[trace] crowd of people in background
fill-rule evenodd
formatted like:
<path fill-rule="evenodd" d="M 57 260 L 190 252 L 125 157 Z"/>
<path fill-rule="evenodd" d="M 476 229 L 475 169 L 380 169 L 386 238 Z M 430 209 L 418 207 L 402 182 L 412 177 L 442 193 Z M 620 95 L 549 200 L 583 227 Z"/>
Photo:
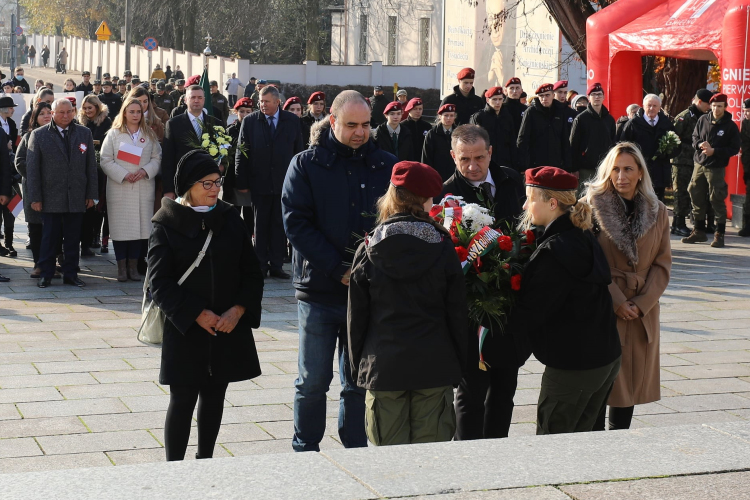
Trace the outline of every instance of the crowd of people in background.
<path fill-rule="evenodd" d="M 714 248 L 725 245 L 727 184 L 724 178 L 728 160 L 742 149 L 746 183 L 750 166 L 750 100 L 745 101 L 741 132 L 726 111 L 727 95 L 699 89 L 689 108 L 672 119 L 661 109 L 661 97 L 650 93 L 616 119 L 603 104 L 606 89 L 594 82 L 580 95 L 564 81 L 540 84 L 529 101 L 519 77 L 477 94 L 471 67 L 458 72 L 458 85 L 441 101 L 433 123 L 425 119 L 424 99 L 400 89 L 391 101 L 377 85 L 369 98 L 353 90 L 341 91 L 329 105 L 324 91 L 286 98 L 277 84 L 253 78 L 245 85 L 233 73 L 220 92 L 219 82 L 210 80 L 208 96 L 196 75 L 186 79 L 178 67 L 157 67 L 145 82 L 127 70 L 122 79 L 105 72 L 100 82 L 84 71 L 80 83 L 67 79 L 63 92 L 83 92 L 81 103 L 72 95 L 57 99 L 45 83 L 37 80 L 35 97 L 19 128 L 12 120 L 13 98 L 0 96 L 0 193 L 6 239 L 0 255 L 13 257 L 14 216 L 6 206 L 15 191 L 22 195 L 34 267 L 31 275 L 43 289 L 61 277 L 64 283 L 83 288 L 78 260 L 113 244 L 119 282 L 147 280 L 166 317 L 160 383 L 171 386 L 165 431 L 168 460 L 184 459 L 193 410 L 198 399 L 198 458 L 212 457 L 227 384 L 261 374 L 251 330 L 259 325 L 263 280 L 292 278 L 282 267 L 291 261 L 299 315 L 299 375 L 295 384 L 293 449 L 318 452 L 325 428 L 334 354 L 338 354 L 340 383 L 339 435 L 345 447 L 436 441 L 508 437 L 519 370 L 532 353 L 545 367 L 537 415 L 538 434 L 629 428 L 635 405 L 659 400 L 659 299 L 668 285 L 671 266 L 670 232 L 686 243 L 704 242 L 712 231 Z M 426 214 L 447 193 L 484 206 L 496 221 L 536 233 L 538 245 L 523 274 L 519 298 L 504 334 L 491 336 L 483 346 L 488 370 L 479 369 L 476 328 L 467 318 L 463 274 L 449 235 Z M 218 126 L 229 135 L 236 152 L 224 165 L 200 146 Z M 201 251 L 210 262 L 182 286 L 181 276 Z M 31 92 L 20 66 L 6 88 Z M 662 138 L 672 132 L 680 138 L 680 147 L 665 151 Z M 671 228 L 664 200 L 671 186 L 675 204 Z M 67 53 L 63 47 L 55 64 L 65 74 Z M 750 209 L 746 201 L 744 237 L 749 235 Z M 50 53 L 45 45 L 39 54 L 45 67 Z"/>

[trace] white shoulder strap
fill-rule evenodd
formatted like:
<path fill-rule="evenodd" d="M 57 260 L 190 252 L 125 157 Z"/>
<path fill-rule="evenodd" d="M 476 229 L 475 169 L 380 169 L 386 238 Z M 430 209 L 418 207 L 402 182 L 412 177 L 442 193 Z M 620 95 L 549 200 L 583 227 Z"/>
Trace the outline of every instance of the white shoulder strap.
<path fill-rule="evenodd" d="M 183 275 L 178 282 L 178 285 L 182 285 L 183 283 L 189 276 L 195 268 L 199 266 L 205 255 L 207 249 L 212 238 L 213 233 L 210 229 L 208 235 L 202 249 L 199 253 L 196 259 L 189 268 Z"/>

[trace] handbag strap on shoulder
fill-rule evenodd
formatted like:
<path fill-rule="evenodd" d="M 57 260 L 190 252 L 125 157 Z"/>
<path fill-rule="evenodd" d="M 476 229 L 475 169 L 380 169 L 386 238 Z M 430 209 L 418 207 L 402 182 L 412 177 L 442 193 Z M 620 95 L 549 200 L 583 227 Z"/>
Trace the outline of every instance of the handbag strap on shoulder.
<path fill-rule="evenodd" d="M 213 235 L 213 231 L 209 229 L 209 232 L 205 242 L 195 261 L 191 265 L 183 275 L 178 282 L 178 285 L 182 285 L 183 282 L 187 279 L 194 269 L 198 267 L 202 261 L 205 256 L 208 247 Z"/>

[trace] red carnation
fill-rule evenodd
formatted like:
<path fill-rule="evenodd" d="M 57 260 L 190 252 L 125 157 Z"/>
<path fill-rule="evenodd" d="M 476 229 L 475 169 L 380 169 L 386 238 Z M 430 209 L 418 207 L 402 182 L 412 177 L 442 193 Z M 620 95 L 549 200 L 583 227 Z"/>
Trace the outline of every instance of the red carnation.
<path fill-rule="evenodd" d="M 535 234 L 533 231 L 529 230 L 527 230 L 526 232 L 525 230 L 526 240 L 526 244 L 530 244 L 534 243 L 535 239 Z"/>
<path fill-rule="evenodd" d="M 506 269 L 510 269 L 510 264 L 506 262 L 502 264 L 502 268 L 508 270 Z"/>
<path fill-rule="evenodd" d="M 513 248 L 513 242 L 511 237 L 503 235 L 498 238 L 498 243 L 500 250 L 505 251 L 511 251 Z"/>
<path fill-rule="evenodd" d="M 467 258 L 468 256 L 468 251 L 465 247 L 459 246 L 458 246 L 454 248 L 459 259 L 459 261 L 463 263 Z"/>
<path fill-rule="evenodd" d="M 517 274 L 511 277 L 511 288 L 516 291 L 520 290 L 522 277 L 520 274 Z"/>

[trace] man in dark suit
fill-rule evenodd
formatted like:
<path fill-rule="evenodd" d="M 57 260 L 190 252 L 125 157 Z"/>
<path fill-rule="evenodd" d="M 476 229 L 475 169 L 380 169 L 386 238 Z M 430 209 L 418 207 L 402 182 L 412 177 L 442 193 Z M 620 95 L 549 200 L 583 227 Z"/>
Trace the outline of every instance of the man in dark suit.
<path fill-rule="evenodd" d="M 281 210 L 281 193 L 288 166 L 295 155 L 304 149 L 303 145 L 300 120 L 295 114 L 280 109 L 279 91 L 274 87 L 266 86 L 259 93 L 260 109 L 244 118 L 240 130 L 236 155 L 236 186 L 239 192 L 251 192 L 255 214 L 255 249 L 264 273 L 269 272 L 270 276 L 285 279 L 291 278 L 282 268 L 284 258 L 286 254 L 286 241 Z"/>
<path fill-rule="evenodd" d="M 62 97 L 53 103 L 53 120 L 49 125 L 35 129 L 30 136 L 27 153 L 27 187 L 32 209 L 42 214 L 43 227 L 39 266 L 41 270 L 38 286 L 43 289 L 49 286 L 55 270 L 55 251 L 59 239 L 63 240 L 64 261 L 63 270 L 64 283 L 80 287 L 86 284 L 77 277 L 80 235 L 84 212 L 93 206 L 98 194 L 97 166 L 92 134 L 90 130 L 73 122 L 74 115 L 72 103 Z"/>
<path fill-rule="evenodd" d="M 205 99 L 204 89 L 197 85 L 192 85 L 186 90 L 187 112 L 175 116 L 168 121 L 166 125 L 164 139 L 162 146 L 162 177 L 164 196 L 174 200 L 175 196 L 174 178 L 179 160 L 189 151 L 195 149 L 201 143 L 199 139 L 205 129 L 209 133 L 213 133 L 213 126 L 217 124 L 214 117 L 206 115 L 204 111 Z"/>
<path fill-rule="evenodd" d="M 522 341 L 502 332 L 500 325 L 492 325 L 493 334 L 487 337 L 482 350 L 485 359 L 491 368 L 487 371 L 479 370 L 479 346 L 476 332 L 479 325 L 471 324 L 469 329 L 475 333 L 469 336 L 469 356 L 467 368 L 456 395 L 456 440 L 486 439 L 507 437 L 514 406 L 513 400 L 517 385 L 518 369 L 526 360 L 531 353 Z M 517 217 L 521 214 L 525 190 L 520 174 L 511 168 L 500 166 L 492 162 L 492 149 L 489 136 L 483 128 L 477 125 L 464 125 L 456 128 L 451 135 L 452 147 L 451 153 L 455 161 L 456 173 L 444 183 L 443 196 L 448 193 L 462 197 L 466 203 L 476 203 L 491 210 L 501 230 L 507 230 L 506 223 L 513 227 L 517 226 Z"/>

